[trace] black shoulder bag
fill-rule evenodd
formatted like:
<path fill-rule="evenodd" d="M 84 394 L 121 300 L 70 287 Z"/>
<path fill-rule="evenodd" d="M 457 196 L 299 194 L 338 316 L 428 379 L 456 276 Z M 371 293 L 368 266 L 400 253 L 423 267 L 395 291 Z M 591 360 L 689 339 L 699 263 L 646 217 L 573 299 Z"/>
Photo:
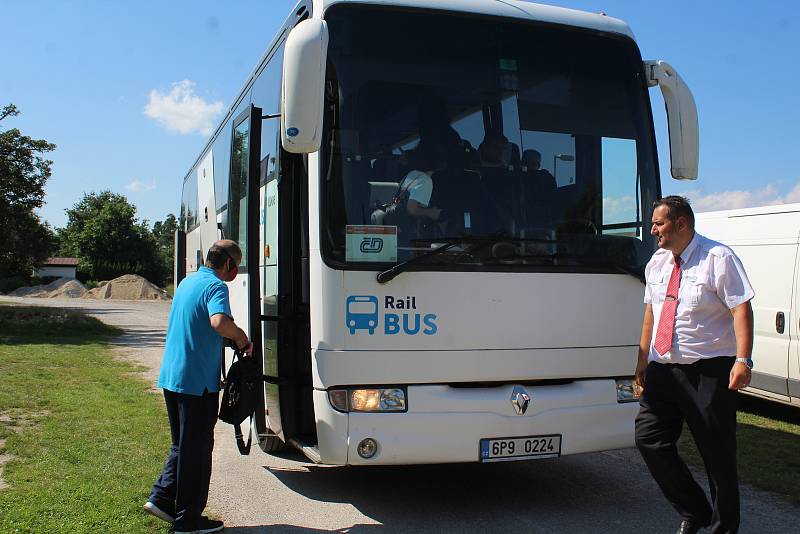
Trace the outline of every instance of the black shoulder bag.
<path fill-rule="evenodd" d="M 235 350 L 233 363 L 224 378 L 222 399 L 219 414 L 219 419 L 234 426 L 235 436 L 240 455 L 248 455 L 250 450 L 252 438 L 252 421 L 259 402 L 259 395 L 262 394 L 264 378 L 255 357 L 244 357 L 242 352 Z M 250 420 L 247 442 L 244 441 L 241 424 L 248 416 Z"/>

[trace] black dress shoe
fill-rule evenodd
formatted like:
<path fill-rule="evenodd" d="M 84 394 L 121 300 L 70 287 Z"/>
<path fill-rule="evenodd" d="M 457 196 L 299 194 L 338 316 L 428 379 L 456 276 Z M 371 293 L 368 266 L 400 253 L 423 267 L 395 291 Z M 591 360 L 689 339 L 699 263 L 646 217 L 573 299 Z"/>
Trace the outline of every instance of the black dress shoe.
<path fill-rule="evenodd" d="M 681 521 L 681 522 L 676 534 L 695 534 L 699 532 L 704 526 L 685 519 Z"/>

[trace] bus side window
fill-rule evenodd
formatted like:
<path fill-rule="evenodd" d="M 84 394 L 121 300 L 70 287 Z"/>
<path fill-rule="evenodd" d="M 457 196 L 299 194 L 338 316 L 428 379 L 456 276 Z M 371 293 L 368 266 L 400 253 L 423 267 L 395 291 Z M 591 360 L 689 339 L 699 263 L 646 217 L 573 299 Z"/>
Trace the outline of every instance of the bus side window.
<path fill-rule="evenodd" d="M 197 179 L 196 172 L 192 171 L 184 182 L 181 206 L 181 220 L 182 226 L 188 232 L 198 225 L 198 202 Z"/>
<path fill-rule="evenodd" d="M 261 108 L 264 116 L 280 114 L 280 96 L 283 53 L 283 44 L 281 44 L 272 56 L 264 69 L 259 73 L 252 90 L 252 104 Z M 277 178 L 277 164 L 279 152 L 279 138 L 278 134 L 280 121 L 278 117 L 263 119 L 262 123 L 260 155 L 261 159 L 260 170 L 260 185 Z"/>
<path fill-rule="evenodd" d="M 228 210 L 228 238 L 237 242 L 242 251 L 242 265 L 247 265 L 247 204 L 248 198 L 247 179 L 250 144 L 249 122 L 246 118 L 234 126 L 233 132 Z"/>
<path fill-rule="evenodd" d="M 231 135 L 231 119 L 229 119 L 220 131 L 218 136 L 214 142 L 212 148 L 214 155 L 213 162 L 214 166 L 215 196 L 216 209 L 217 213 L 224 213 L 228 206 L 230 159 Z M 223 226 L 226 237 L 228 232 L 228 226 Z"/>

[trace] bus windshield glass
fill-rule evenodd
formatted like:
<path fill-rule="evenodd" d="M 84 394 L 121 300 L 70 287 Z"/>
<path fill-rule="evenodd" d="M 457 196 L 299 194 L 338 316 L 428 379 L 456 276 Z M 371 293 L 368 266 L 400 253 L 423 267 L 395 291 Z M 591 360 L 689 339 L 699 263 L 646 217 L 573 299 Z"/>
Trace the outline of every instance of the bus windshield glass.
<path fill-rule="evenodd" d="M 326 15 L 330 34 L 324 144 L 321 161 L 321 246 L 326 262 L 339 268 L 376 270 L 415 258 L 413 270 L 520 270 L 590 272 L 640 272 L 656 245 L 648 232 L 650 207 L 659 192 L 649 102 L 638 49 L 629 38 L 513 19 L 495 19 L 429 11 L 341 5 L 330 9 Z M 445 243 L 456 243 L 436 254 L 425 254 Z"/>

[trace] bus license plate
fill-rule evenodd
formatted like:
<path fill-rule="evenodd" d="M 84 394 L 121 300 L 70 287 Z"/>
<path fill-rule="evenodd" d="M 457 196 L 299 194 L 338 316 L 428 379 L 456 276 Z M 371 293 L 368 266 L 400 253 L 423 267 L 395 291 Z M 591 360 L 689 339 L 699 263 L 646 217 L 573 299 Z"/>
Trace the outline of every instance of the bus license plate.
<path fill-rule="evenodd" d="M 536 436 L 509 438 L 485 439 L 480 440 L 480 462 L 490 462 L 547 458 L 559 457 L 561 452 L 561 435 L 548 435 L 544 436 Z"/>

